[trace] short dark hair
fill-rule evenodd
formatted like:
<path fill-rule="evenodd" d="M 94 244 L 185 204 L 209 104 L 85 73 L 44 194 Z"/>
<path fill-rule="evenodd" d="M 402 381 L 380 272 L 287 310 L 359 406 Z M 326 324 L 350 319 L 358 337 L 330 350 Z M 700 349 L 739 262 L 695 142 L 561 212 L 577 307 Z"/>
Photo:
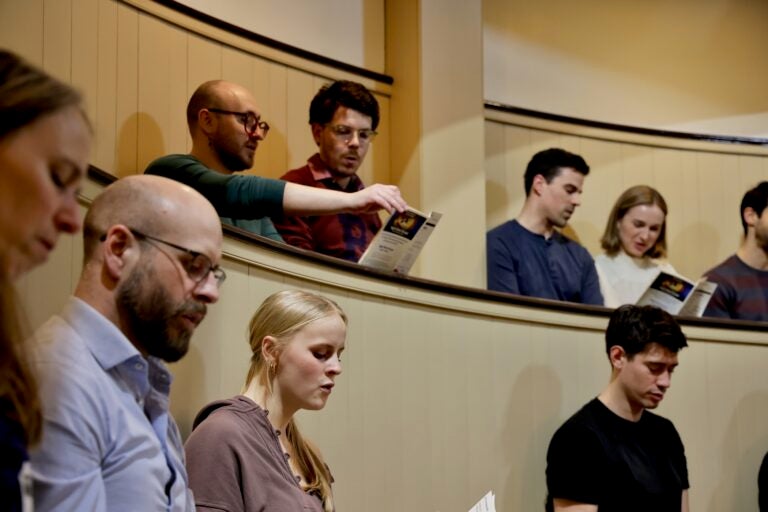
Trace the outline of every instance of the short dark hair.
<path fill-rule="evenodd" d="M 533 181 L 536 175 L 540 175 L 549 183 L 560 174 L 562 168 L 572 168 L 585 176 L 589 174 L 590 168 L 582 157 L 578 155 L 559 148 L 551 148 L 536 153 L 528 163 L 524 177 L 524 182 L 526 197 L 530 194 Z"/>
<path fill-rule="evenodd" d="M 615 346 L 621 346 L 630 359 L 636 354 L 643 352 L 648 344 L 657 343 L 675 353 L 687 345 L 686 337 L 678 324 L 670 314 L 654 306 L 625 305 L 616 309 L 611 315 L 605 336 L 606 344 L 606 353 L 610 353 L 610 347 Z"/>
<path fill-rule="evenodd" d="M 740 215 L 744 233 L 746 236 L 748 228 L 743 215 L 746 208 L 752 208 L 759 217 L 768 206 L 768 181 L 762 181 L 756 186 L 745 193 L 740 206 Z"/>
<path fill-rule="evenodd" d="M 380 118 L 378 102 L 370 91 L 363 85 L 352 81 L 341 80 L 322 86 L 311 102 L 309 113 L 309 123 L 324 125 L 331 121 L 337 109 L 342 106 L 359 112 L 371 118 L 371 127 L 374 131 L 379 123 Z"/>

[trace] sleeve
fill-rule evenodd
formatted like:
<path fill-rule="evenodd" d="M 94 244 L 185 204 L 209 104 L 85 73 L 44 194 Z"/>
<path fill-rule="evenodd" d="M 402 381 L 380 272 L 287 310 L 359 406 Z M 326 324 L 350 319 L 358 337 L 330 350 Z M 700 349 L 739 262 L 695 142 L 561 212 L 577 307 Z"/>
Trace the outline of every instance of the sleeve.
<path fill-rule="evenodd" d="M 107 510 L 106 491 L 101 469 L 101 459 L 107 448 L 104 444 L 105 427 L 102 423 L 102 408 L 94 394 L 88 391 L 90 384 L 83 379 L 66 378 L 67 369 L 53 364 L 40 364 L 38 368 L 40 396 L 44 397 L 44 411 L 43 440 L 30 454 L 30 464 L 33 483 L 35 510 L 39 512 L 59 510 L 98 511 Z"/>
<path fill-rule="evenodd" d="M 687 466 L 687 462 L 684 445 L 679 434 L 671 421 L 666 420 L 670 432 L 665 437 L 670 439 L 670 446 L 668 453 L 672 454 L 672 462 L 674 470 L 678 476 L 683 490 L 690 488 Z"/>
<path fill-rule="evenodd" d="M 582 303 L 586 304 L 603 306 L 604 302 L 600 288 L 600 284 L 594 261 L 587 251 L 584 249 L 584 259 L 582 277 L 582 288 L 581 293 L 582 299 Z"/>
<path fill-rule="evenodd" d="M 284 242 L 284 240 L 276 228 L 273 222 L 268 216 L 262 219 L 262 236 L 280 242 Z"/>
<path fill-rule="evenodd" d="M 599 504 L 608 478 L 605 474 L 607 465 L 601 443 L 592 432 L 585 428 L 566 423 L 555 434 L 550 443 L 547 454 L 546 478 L 548 493 L 551 498 L 565 499 L 587 504 Z"/>
<path fill-rule="evenodd" d="M 736 318 L 736 315 L 732 313 L 730 305 L 732 305 L 734 301 L 735 292 L 728 283 L 723 283 L 715 279 L 710 279 L 718 285 L 713 294 L 704 312 L 703 316 L 723 318 Z"/>
<path fill-rule="evenodd" d="M 495 291 L 501 291 L 514 294 L 519 294 L 518 272 L 516 263 L 512 255 L 504 243 L 501 237 L 490 232 L 486 236 L 487 264 L 487 289 Z"/>
<path fill-rule="evenodd" d="M 187 471 L 190 485 L 198 511 L 217 510 L 232 512 L 241 512 L 245 509 L 242 485 L 243 472 L 255 468 L 255 460 L 243 465 L 242 460 L 243 455 L 238 448 L 238 440 L 242 438 L 241 427 L 235 419 L 224 411 L 220 411 L 211 415 L 192 432 L 185 445 Z M 267 502 L 257 497 L 263 492 L 258 487 L 249 489 L 249 503 L 255 511 L 259 509 L 258 503 L 250 503 L 255 498 L 262 503 Z M 250 474 L 249 479 L 255 478 Z"/>
<path fill-rule="evenodd" d="M 758 475 L 758 499 L 760 512 L 768 512 L 768 453 L 766 453 L 761 464 Z"/>
<path fill-rule="evenodd" d="M 278 180 L 249 175 L 227 175 L 211 170 L 193 158 L 165 157 L 151 163 L 144 173 L 162 176 L 183 183 L 198 191 L 212 203 L 220 216 L 236 219 L 255 219 L 282 213 L 285 182 Z"/>

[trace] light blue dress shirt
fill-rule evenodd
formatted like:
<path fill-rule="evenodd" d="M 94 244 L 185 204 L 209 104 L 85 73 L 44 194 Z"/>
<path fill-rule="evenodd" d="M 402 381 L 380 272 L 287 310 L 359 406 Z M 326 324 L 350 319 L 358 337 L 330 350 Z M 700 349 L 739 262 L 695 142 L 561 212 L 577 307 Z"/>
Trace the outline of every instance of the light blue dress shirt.
<path fill-rule="evenodd" d="M 61 314 L 54 316 L 36 332 L 31 343 L 31 361 L 37 372 L 44 413 L 43 441 L 30 454 L 36 512 L 56 511 L 194 511 L 194 503 L 188 484 L 181 439 L 177 426 L 169 412 L 169 394 L 172 377 L 163 363 L 154 357 L 145 359 L 115 325 L 83 301 L 71 297 Z"/>

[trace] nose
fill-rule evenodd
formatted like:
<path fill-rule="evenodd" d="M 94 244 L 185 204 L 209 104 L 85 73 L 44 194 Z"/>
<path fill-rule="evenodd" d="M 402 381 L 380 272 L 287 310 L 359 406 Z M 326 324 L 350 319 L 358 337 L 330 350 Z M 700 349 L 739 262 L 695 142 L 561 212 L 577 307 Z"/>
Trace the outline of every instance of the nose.
<path fill-rule="evenodd" d="M 354 147 L 358 147 L 360 146 L 360 142 L 359 133 L 357 130 L 353 130 L 347 142 L 347 146 Z"/>
<path fill-rule="evenodd" d="M 659 377 L 657 381 L 657 385 L 660 389 L 664 390 L 668 389 L 671 385 L 671 373 L 668 371 L 664 371 Z"/>
<path fill-rule="evenodd" d="M 67 196 L 55 213 L 54 220 L 55 226 L 58 231 L 72 234 L 78 232 L 82 227 L 80 208 L 77 202 L 75 193 Z"/>
<path fill-rule="evenodd" d="M 571 197 L 571 203 L 572 203 L 574 207 L 582 205 L 581 204 L 581 193 L 579 192 L 575 192 Z"/>
<path fill-rule="evenodd" d="M 328 375 L 332 375 L 336 376 L 342 373 L 342 367 L 341 362 L 337 355 L 335 355 L 330 359 L 328 364 L 327 371 Z"/>
<path fill-rule="evenodd" d="M 209 272 L 205 278 L 202 281 L 198 282 L 194 290 L 195 299 L 203 303 L 212 304 L 217 302 L 220 294 L 218 281 L 213 274 L 213 272 Z"/>

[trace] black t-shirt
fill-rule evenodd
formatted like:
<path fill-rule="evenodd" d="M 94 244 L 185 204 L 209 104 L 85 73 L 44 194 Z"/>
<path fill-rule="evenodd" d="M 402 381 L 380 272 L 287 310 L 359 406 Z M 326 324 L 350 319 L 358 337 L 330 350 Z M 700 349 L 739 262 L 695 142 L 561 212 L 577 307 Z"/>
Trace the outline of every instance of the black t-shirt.
<path fill-rule="evenodd" d="M 763 459 L 759 472 L 758 478 L 759 508 L 760 512 L 768 512 L 768 454 L 767 452 Z"/>
<path fill-rule="evenodd" d="M 612 412 L 595 397 L 554 433 L 548 449 L 546 474 L 548 487 L 547 510 L 553 511 L 553 498 L 557 498 L 598 505 L 599 512 L 664 512 L 668 511 L 681 512 L 682 491 L 689 487 L 686 461 L 683 444 L 671 421 L 645 410 L 638 422 L 627 421 Z"/>

